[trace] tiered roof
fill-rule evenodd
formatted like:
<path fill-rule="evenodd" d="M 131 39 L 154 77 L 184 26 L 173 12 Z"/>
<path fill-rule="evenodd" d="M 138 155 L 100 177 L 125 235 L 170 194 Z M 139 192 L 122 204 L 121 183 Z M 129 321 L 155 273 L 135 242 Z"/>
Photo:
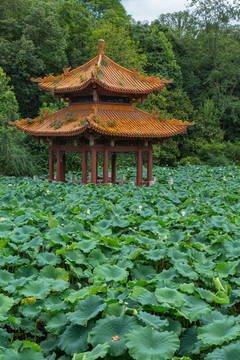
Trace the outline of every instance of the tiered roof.
<path fill-rule="evenodd" d="M 100 47 L 99 54 L 90 61 L 74 70 L 70 71 L 71 68 L 64 68 L 63 74 L 56 76 L 51 76 L 31 80 L 39 83 L 39 87 L 44 90 L 57 94 L 70 94 L 85 89 L 89 84 L 94 83 L 106 90 L 123 94 L 147 94 L 154 92 L 163 88 L 165 83 L 171 83 L 172 79 L 169 80 L 152 77 L 147 77 L 139 74 L 139 69 L 134 69 L 131 71 L 117 64 L 108 58 L 103 52 L 103 40 L 100 40 Z"/>
<path fill-rule="evenodd" d="M 159 112 L 156 111 L 150 114 L 133 107 L 128 103 L 124 104 L 102 103 L 101 102 L 74 104 L 70 102 L 69 106 L 57 112 L 50 114 L 46 111 L 33 120 L 29 119 L 24 119 L 11 124 L 16 125 L 18 129 L 35 136 L 55 136 L 59 137 L 79 135 L 89 131 L 90 129 L 104 135 L 120 137 L 143 138 L 167 138 L 171 136 L 186 132 L 188 126 L 195 124 L 173 119 L 175 120 L 158 119 Z M 39 83 L 40 88 L 61 96 L 75 96 L 83 93 L 88 86 L 88 90 L 98 87 L 103 89 L 107 94 L 118 94 L 132 98 L 136 96 L 145 98 L 147 94 L 163 88 L 165 83 L 173 81 L 151 77 L 147 77 L 140 75 L 138 69 L 130 71 L 120 66 L 105 56 L 103 51 L 104 41 L 100 39 L 99 44 L 99 54 L 89 62 L 74 70 L 70 71 L 70 68 L 64 68 L 64 74 L 55 77 L 51 76 L 32 80 Z"/>
<path fill-rule="evenodd" d="M 164 138 L 186 132 L 187 127 L 192 124 L 178 120 L 168 120 L 162 119 L 158 120 L 158 111 L 152 115 L 128 105 L 120 105 L 100 104 L 96 105 L 88 104 L 71 105 L 57 112 L 50 114 L 44 113 L 40 116 L 32 120 L 26 119 L 14 122 L 18 129 L 35 136 L 71 136 L 85 133 L 90 129 L 102 134 L 120 137 L 129 137 L 134 138 L 138 137 L 147 138 Z"/>

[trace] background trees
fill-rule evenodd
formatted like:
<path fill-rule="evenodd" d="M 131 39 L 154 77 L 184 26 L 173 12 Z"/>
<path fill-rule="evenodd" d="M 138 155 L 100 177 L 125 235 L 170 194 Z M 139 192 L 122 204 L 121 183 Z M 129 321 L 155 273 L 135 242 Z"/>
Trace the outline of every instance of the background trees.
<path fill-rule="evenodd" d="M 26 148 L 30 159 L 37 155 L 36 146 L 29 137 L 18 134 L 6 125 L 9 120 L 27 117 L 35 117 L 44 103 L 56 105 L 51 95 L 39 90 L 36 84 L 31 82 L 29 78 L 61 73 L 64 66 L 77 67 L 96 55 L 99 37 L 106 40 L 105 49 L 106 54 L 115 61 L 128 68 L 139 67 L 142 73 L 150 75 L 174 79 L 173 83 L 168 85 L 164 91 L 151 95 L 142 108 L 148 111 L 159 109 L 163 117 L 193 121 L 197 124 L 188 131 L 188 136 L 179 136 L 171 140 L 164 148 L 160 146 L 155 149 L 155 163 L 174 165 L 180 161 L 184 164 L 188 162 L 225 164 L 240 161 L 240 62 L 239 1 L 215 0 L 188 0 L 189 7 L 186 11 L 170 14 L 161 14 L 150 24 L 146 22 L 134 22 L 126 12 L 120 0 L 2 0 L 0 4 L 0 65 L 2 69 L 0 74 L 1 82 L 0 124 L 2 133 L 7 132 L 3 140 L 6 152 L 8 135 L 13 132 L 10 138 L 18 139 L 13 143 L 22 145 L 21 153 Z M 45 157 L 44 152 L 37 160 L 44 167 Z M 3 159 L 9 158 L 9 154 L 1 157 L 0 168 L 3 169 Z M 30 172 L 25 169 L 24 173 Z"/>

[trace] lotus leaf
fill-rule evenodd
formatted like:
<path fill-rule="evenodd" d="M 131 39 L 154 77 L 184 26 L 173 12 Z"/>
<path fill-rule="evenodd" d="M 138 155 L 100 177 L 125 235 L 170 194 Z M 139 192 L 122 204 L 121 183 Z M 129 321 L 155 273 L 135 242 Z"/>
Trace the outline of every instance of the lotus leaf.
<path fill-rule="evenodd" d="M 147 326 L 148 327 L 138 327 L 134 329 L 129 331 L 125 336 L 125 340 L 128 348 L 129 348 L 129 353 L 134 359 L 139 360 L 166 360 L 171 358 L 179 347 L 180 343 L 177 335 L 172 332 L 159 332 Z"/>
<path fill-rule="evenodd" d="M 90 295 L 84 300 L 78 301 L 78 302 L 75 308 L 75 312 L 69 313 L 67 315 L 68 320 L 73 324 L 82 325 L 82 326 L 86 326 L 87 322 L 94 317 L 100 312 L 104 310 L 107 304 L 102 302 L 102 300 L 99 296 L 95 295 Z"/>
<path fill-rule="evenodd" d="M 104 344 L 107 342 L 110 346 L 108 351 L 111 356 L 117 356 L 121 355 L 125 352 L 127 348 L 124 340 L 124 336 L 126 332 L 135 326 L 137 322 L 134 318 L 126 315 L 122 317 L 108 316 L 106 318 L 98 320 L 90 335 L 90 341 L 94 347 L 100 344 Z"/>
<path fill-rule="evenodd" d="M 228 342 L 237 338 L 240 334 L 240 328 L 237 322 L 233 319 L 227 318 L 228 319 L 220 320 L 214 320 L 213 322 L 203 326 L 198 329 L 198 338 L 201 339 L 204 344 L 215 345 L 220 345 L 225 342 Z"/>
<path fill-rule="evenodd" d="M 91 351 L 80 354 L 74 354 L 73 359 L 74 360 L 95 360 L 100 358 L 104 358 L 107 353 L 109 346 L 108 342 L 104 344 L 99 344 Z"/>

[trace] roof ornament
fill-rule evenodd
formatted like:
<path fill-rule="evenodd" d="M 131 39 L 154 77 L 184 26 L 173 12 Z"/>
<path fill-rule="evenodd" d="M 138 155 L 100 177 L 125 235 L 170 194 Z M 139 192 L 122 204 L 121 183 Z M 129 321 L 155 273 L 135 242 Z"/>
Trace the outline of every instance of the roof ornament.
<path fill-rule="evenodd" d="M 68 67 L 66 66 L 63 68 L 64 76 L 68 76 L 70 72 L 71 68 L 72 67 Z"/>
<path fill-rule="evenodd" d="M 103 39 L 99 39 L 99 55 L 104 55 L 104 40 Z"/>
<path fill-rule="evenodd" d="M 134 69 L 136 68 L 132 68 L 133 72 L 133 76 L 136 77 L 137 77 L 140 69 L 138 68 Z"/>
<path fill-rule="evenodd" d="M 159 115 L 160 111 L 156 111 L 152 110 L 153 116 L 154 119 L 157 120 Z"/>

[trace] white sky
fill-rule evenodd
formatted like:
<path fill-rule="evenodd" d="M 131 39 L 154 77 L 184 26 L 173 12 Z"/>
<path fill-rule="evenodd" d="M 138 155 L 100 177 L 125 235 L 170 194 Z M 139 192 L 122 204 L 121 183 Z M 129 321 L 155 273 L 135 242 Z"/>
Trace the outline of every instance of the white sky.
<path fill-rule="evenodd" d="M 132 16 L 136 21 L 142 21 L 146 20 L 150 21 L 157 19 L 160 14 L 177 12 L 185 10 L 186 6 L 187 0 L 122 0 L 122 4 L 123 4 L 128 14 Z"/>

